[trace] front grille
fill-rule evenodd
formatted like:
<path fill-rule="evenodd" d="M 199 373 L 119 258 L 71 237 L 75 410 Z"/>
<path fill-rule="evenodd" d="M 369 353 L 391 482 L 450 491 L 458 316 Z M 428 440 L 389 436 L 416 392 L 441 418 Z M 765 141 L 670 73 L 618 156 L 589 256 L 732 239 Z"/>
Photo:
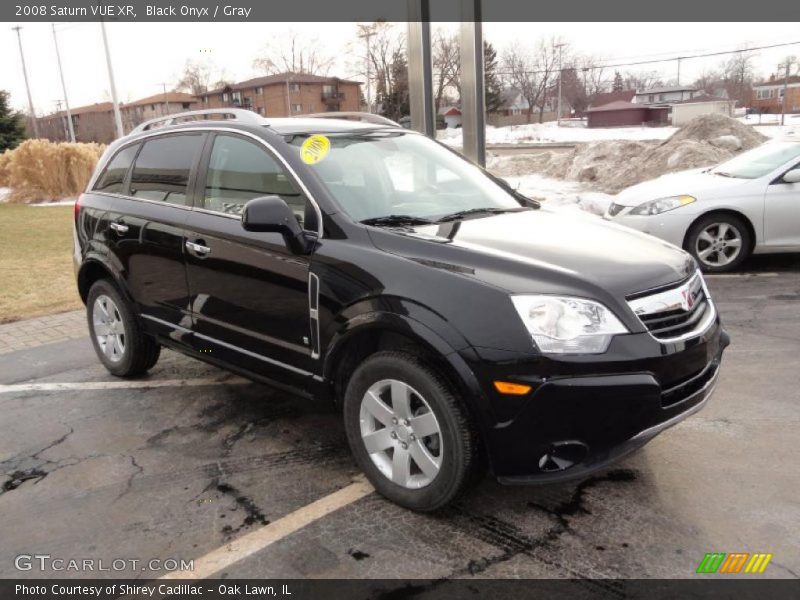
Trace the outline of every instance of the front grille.
<path fill-rule="evenodd" d="M 609 207 L 607 213 L 611 217 L 615 216 L 621 212 L 625 207 L 623 205 L 615 204 L 617 203 L 612 203 Z"/>
<path fill-rule="evenodd" d="M 675 288 L 629 301 L 631 307 L 654 338 L 664 341 L 688 337 L 694 334 L 698 335 L 705 330 L 714 316 L 714 307 L 705 287 L 699 271 L 687 282 Z"/>
<path fill-rule="evenodd" d="M 701 391 L 716 375 L 719 365 L 718 361 L 714 361 L 706 366 L 703 370 L 684 381 L 662 392 L 661 401 L 662 408 L 666 408 L 680 403 Z"/>

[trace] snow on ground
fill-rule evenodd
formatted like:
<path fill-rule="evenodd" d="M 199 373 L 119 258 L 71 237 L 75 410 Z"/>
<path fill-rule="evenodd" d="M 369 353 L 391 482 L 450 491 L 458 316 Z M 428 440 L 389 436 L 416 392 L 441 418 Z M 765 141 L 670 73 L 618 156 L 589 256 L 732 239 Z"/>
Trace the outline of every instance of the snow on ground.
<path fill-rule="evenodd" d="M 554 143 L 571 143 L 613 140 L 642 141 L 652 140 L 659 141 L 667 139 L 679 129 L 674 127 L 643 127 L 589 128 L 577 125 L 573 122 L 560 127 L 554 121 L 541 124 L 537 123 L 500 127 L 486 126 L 486 144 Z M 758 116 L 740 117 L 741 122 L 751 125 L 759 132 L 768 137 L 780 137 L 791 132 L 800 133 L 800 115 L 787 115 L 786 124 L 782 126 L 775 124 L 780 122 L 780 115 L 762 115 L 762 126 L 758 126 Z M 462 147 L 462 128 L 438 130 L 436 139 L 450 146 Z"/>
<path fill-rule="evenodd" d="M 29 206 L 38 207 L 61 206 L 70 206 L 74 204 L 77 198 L 67 198 L 61 200 L 48 202 L 48 201 L 39 202 L 30 204 Z"/>
<path fill-rule="evenodd" d="M 0 203 L 6 202 L 7 196 L 11 194 L 9 193 L 11 192 L 10 188 L 0 187 Z"/>
<path fill-rule="evenodd" d="M 591 191 L 587 184 L 551 178 L 536 174 L 529 174 L 524 176 L 504 178 L 510 185 L 526 196 L 545 201 L 546 206 L 568 209 L 575 209 L 598 215 L 604 214 L 613 197 L 607 194 Z"/>

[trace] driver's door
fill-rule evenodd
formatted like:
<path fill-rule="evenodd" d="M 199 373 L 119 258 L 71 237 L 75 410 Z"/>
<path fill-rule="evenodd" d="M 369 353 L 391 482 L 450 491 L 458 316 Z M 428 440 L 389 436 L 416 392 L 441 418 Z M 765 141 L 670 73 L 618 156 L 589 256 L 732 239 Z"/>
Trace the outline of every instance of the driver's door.
<path fill-rule="evenodd" d="M 800 247 L 800 183 L 787 183 L 781 180 L 782 175 L 767 187 L 764 206 L 764 245 L 771 248 L 790 247 Z M 784 171 L 800 168 L 800 163 Z"/>
<path fill-rule="evenodd" d="M 299 221 L 312 220 L 313 210 L 306 210 L 308 200 L 303 196 L 290 176 L 264 146 L 242 135 L 217 133 L 209 140 L 198 177 L 198 197 L 203 200 L 185 224 L 187 247 L 187 277 L 198 351 L 276 380 L 291 383 L 295 377 L 303 378 L 316 371 L 310 330 L 309 275 L 310 256 L 295 254 L 288 249 L 282 236 L 277 233 L 249 232 L 243 229 L 240 215 L 246 202 L 259 196 L 278 195 L 294 209 Z M 306 228 L 316 229 L 316 218 L 313 223 L 305 223 Z"/>

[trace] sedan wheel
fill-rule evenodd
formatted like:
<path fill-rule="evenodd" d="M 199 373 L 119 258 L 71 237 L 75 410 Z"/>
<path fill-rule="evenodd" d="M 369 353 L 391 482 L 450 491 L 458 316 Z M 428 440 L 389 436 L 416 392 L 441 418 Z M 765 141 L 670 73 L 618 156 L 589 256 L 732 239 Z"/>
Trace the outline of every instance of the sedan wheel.
<path fill-rule="evenodd" d="M 92 311 L 93 329 L 98 346 L 108 360 L 113 363 L 119 362 L 124 356 L 126 342 L 124 325 L 118 307 L 109 296 L 102 294 L 95 299 Z"/>
<path fill-rule="evenodd" d="M 363 443 L 373 463 L 384 476 L 394 483 L 408 489 L 418 489 L 430 485 L 439 473 L 443 454 L 441 430 L 435 415 L 423 396 L 406 383 L 392 379 L 380 380 L 370 387 L 362 397 L 360 413 L 360 430 Z"/>
<path fill-rule="evenodd" d="M 718 268 L 727 266 L 736 261 L 742 251 L 743 243 L 742 233 L 733 224 L 721 222 L 708 224 L 698 235 L 695 247 L 695 253 L 699 260 L 710 267 Z"/>

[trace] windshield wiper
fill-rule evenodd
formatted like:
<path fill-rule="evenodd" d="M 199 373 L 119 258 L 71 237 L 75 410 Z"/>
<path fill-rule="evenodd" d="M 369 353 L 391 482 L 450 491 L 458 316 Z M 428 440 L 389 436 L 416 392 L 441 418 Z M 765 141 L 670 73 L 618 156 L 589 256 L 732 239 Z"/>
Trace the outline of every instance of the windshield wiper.
<path fill-rule="evenodd" d="M 408 215 L 403 215 L 394 214 L 383 216 L 370 218 L 359 221 L 363 224 L 368 225 L 374 225 L 378 226 L 383 225 L 391 226 L 395 225 L 399 226 L 408 225 L 421 225 L 434 223 L 434 221 L 425 218 Z"/>
<path fill-rule="evenodd" d="M 473 208 L 455 212 L 444 216 L 438 219 L 437 222 L 446 222 L 460 219 L 467 216 L 483 214 L 488 215 L 527 210 L 525 207 L 513 208 L 485 207 Z"/>

